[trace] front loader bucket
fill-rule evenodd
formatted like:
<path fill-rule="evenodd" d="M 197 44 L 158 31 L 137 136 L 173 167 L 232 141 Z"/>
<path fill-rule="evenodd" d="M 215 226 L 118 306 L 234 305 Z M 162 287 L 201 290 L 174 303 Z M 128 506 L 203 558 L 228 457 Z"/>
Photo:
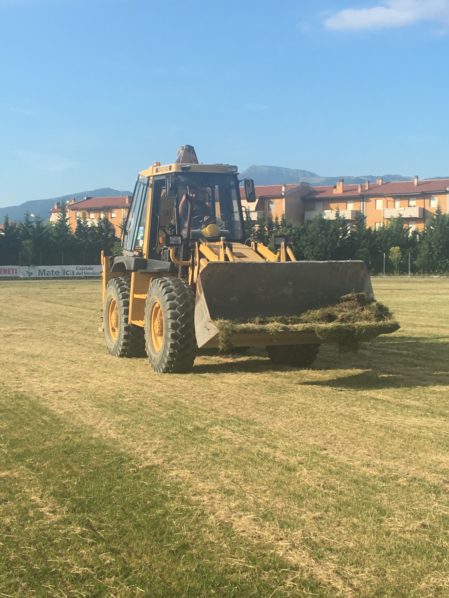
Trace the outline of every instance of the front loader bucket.
<path fill-rule="evenodd" d="M 370 278 L 365 264 L 361 261 L 304 261 L 283 263 L 255 262 L 210 262 L 201 272 L 197 283 L 195 317 L 195 328 L 198 347 L 218 347 L 219 330 L 213 322 L 219 320 L 248 322 L 257 318 L 288 316 L 298 316 L 305 311 L 336 304 L 342 296 L 351 293 L 365 293 L 369 300 L 374 298 Z M 232 346 L 260 346 L 272 344 L 291 344 L 313 342 L 313 338 L 286 331 L 279 334 L 263 334 L 236 336 L 232 338 Z"/>

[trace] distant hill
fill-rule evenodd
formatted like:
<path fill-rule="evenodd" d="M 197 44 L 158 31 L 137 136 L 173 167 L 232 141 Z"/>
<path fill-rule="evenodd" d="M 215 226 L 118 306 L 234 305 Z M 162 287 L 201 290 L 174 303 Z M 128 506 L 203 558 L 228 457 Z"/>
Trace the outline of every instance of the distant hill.
<path fill-rule="evenodd" d="M 0 208 L 0 223 L 2 223 L 6 215 L 10 220 L 18 222 L 23 220 L 24 216 L 27 212 L 34 215 L 35 217 L 39 217 L 44 221 L 49 220 L 50 210 L 56 202 L 64 202 L 71 199 L 81 200 L 87 197 L 122 196 L 131 195 L 130 191 L 120 191 L 110 188 L 102 188 L 93 190 L 72 193 L 67 195 L 48 199 L 31 200 L 16 206 L 11 206 Z"/>
<path fill-rule="evenodd" d="M 307 179 L 319 178 L 319 175 L 310 171 L 298 169 L 292 169 L 274 166 L 252 165 L 241 174 L 242 177 L 254 179 L 255 183 L 259 185 L 266 185 L 284 183 L 288 184 L 298 182 Z"/>
<path fill-rule="evenodd" d="M 256 184 L 260 185 L 283 184 L 281 183 L 290 184 L 302 182 L 306 182 L 312 185 L 333 185 L 342 177 L 337 177 L 321 176 L 315 173 L 305 170 L 284 168 L 284 167 L 252 165 L 239 175 L 243 178 L 253 178 Z M 345 182 L 349 184 L 355 184 L 362 183 L 367 180 L 374 183 L 379 176 L 371 175 L 365 175 L 363 176 L 344 176 Z M 394 181 L 410 180 L 411 177 L 406 177 L 396 174 L 381 175 L 385 182 Z"/>

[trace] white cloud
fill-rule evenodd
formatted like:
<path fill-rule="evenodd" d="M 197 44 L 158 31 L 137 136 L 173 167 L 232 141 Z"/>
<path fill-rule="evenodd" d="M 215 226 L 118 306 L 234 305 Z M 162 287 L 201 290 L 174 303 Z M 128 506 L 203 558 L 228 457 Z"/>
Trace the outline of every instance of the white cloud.
<path fill-rule="evenodd" d="M 350 8 L 342 10 L 326 18 L 323 23 L 327 29 L 339 31 L 350 30 L 356 31 L 361 30 L 402 27 L 423 21 L 433 21 L 449 26 L 449 0 L 385 0 L 376 6 L 366 8 L 354 9 Z"/>

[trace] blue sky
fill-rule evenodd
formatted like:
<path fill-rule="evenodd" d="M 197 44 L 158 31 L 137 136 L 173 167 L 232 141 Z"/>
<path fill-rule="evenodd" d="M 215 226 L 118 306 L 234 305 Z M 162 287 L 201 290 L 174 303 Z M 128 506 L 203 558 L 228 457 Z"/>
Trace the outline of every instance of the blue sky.
<path fill-rule="evenodd" d="M 449 175 L 449 0 L 281 0 L 157 0 L 0 0 L 0 206 L 105 186 L 131 190 L 138 170 L 155 161 L 172 162 L 179 144 L 194 143 L 201 161 L 237 163 L 241 170 L 255 163 L 308 169 L 325 175 L 400 173 L 425 177 Z"/>

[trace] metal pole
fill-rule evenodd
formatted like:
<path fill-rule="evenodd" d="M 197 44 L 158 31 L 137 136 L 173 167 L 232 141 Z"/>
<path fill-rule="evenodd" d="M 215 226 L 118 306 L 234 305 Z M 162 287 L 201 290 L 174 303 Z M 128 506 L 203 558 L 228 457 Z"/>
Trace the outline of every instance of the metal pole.
<path fill-rule="evenodd" d="M 411 274 L 411 251 L 409 248 L 408 257 L 408 275 L 410 278 Z"/>
<path fill-rule="evenodd" d="M 383 274 L 385 277 L 386 273 L 386 254 L 387 253 L 383 252 Z"/>

